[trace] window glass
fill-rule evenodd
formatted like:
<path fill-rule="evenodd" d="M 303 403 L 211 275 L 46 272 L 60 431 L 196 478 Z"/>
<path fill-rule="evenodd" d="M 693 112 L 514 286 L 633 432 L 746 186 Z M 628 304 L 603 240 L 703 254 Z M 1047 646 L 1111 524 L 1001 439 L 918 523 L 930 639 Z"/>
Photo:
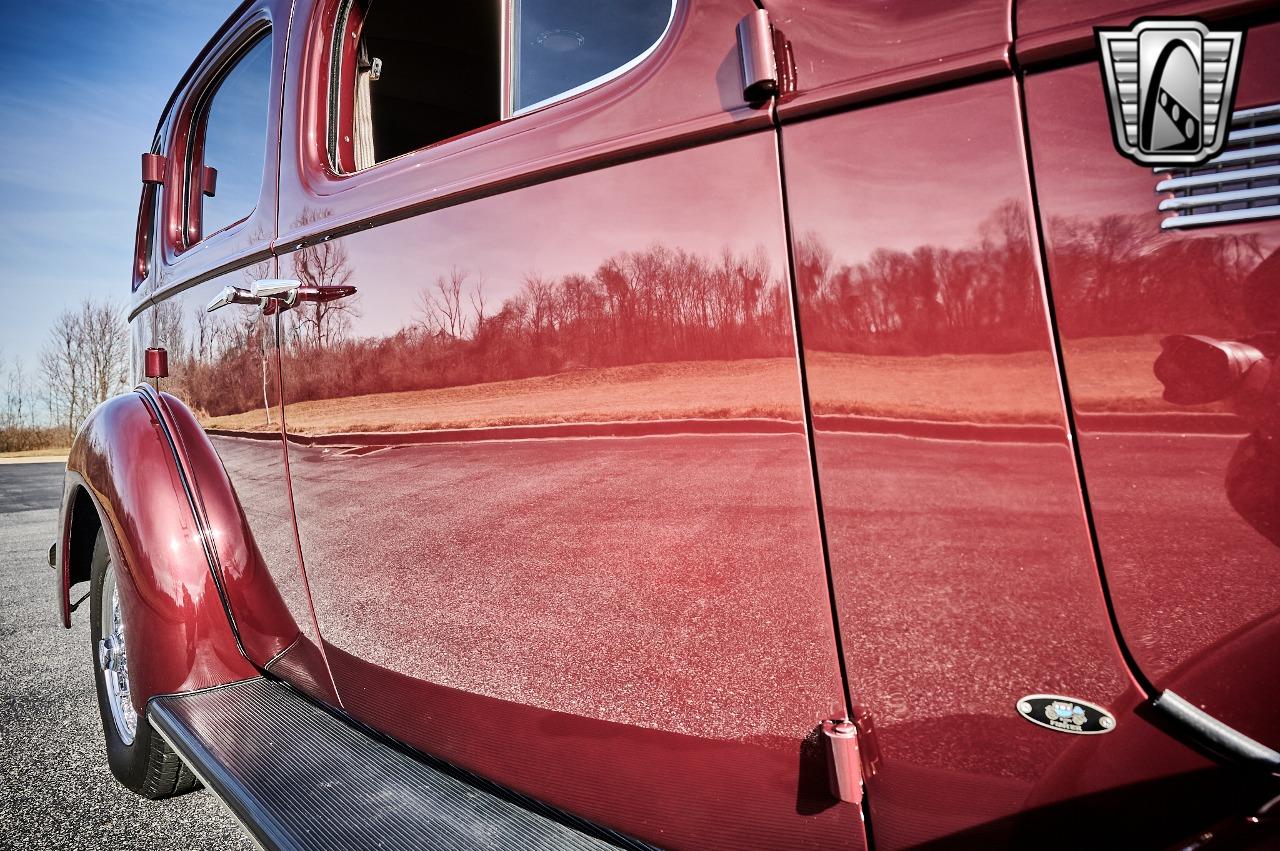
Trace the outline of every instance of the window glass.
<path fill-rule="evenodd" d="M 197 226 L 189 229 L 194 239 L 203 238 L 245 218 L 252 212 L 259 200 L 266 157 L 271 69 L 271 38 L 268 34 L 252 45 L 223 78 L 204 110 L 199 124 L 202 131 L 193 142 L 188 185 L 193 195 L 193 211 L 198 210 Z"/>
<path fill-rule="evenodd" d="M 515 29 L 513 97 L 514 112 L 571 91 L 626 66 L 643 55 L 662 37 L 673 11 L 673 0 L 628 0 L 624 2 L 602 2 L 598 0 L 514 0 Z"/>
<path fill-rule="evenodd" d="M 472 0 L 466 3 L 424 3 L 420 0 L 344 0 L 338 11 L 331 56 L 328 144 L 331 163 L 337 172 L 350 173 L 474 130 L 596 82 L 638 62 L 661 39 L 674 11 L 674 0 Z M 504 45 L 510 54 L 504 63 Z"/>

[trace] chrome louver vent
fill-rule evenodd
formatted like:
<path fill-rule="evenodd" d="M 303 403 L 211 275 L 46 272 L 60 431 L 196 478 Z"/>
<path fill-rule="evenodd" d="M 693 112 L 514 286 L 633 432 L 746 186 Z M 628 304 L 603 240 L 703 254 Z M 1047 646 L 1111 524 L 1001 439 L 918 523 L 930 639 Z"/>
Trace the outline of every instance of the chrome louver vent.
<path fill-rule="evenodd" d="M 1227 142 L 1222 152 L 1201 166 L 1154 169 L 1162 177 L 1155 191 L 1174 195 L 1159 202 L 1158 210 L 1174 213 L 1161 222 L 1162 229 L 1221 224 L 1280 216 L 1280 104 L 1233 112 Z"/>

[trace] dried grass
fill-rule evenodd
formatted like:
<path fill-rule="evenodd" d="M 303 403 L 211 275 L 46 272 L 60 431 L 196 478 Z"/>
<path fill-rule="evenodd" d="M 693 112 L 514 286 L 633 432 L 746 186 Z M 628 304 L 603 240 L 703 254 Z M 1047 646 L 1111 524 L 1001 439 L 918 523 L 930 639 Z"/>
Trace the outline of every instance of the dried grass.
<path fill-rule="evenodd" d="M 578 370 L 548 376 L 421 391 L 373 394 L 290 404 L 287 411 L 289 431 L 299 434 L 425 430 L 532 424 L 695 418 L 769 417 L 797 421 L 801 418 L 798 367 L 790 357 L 725 361 L 696 361 Z M 816 352 L 809 355 L 807 365 L 815 413 L 1001 423 L 1058 423 L 1060 408 L 1056 370 L 1048 352 L 910 357 Z M 1091 338 L 1065 346 L 1076 404 L 1083 410 L 1132 412 L 1170 410 L 1150 367 L 1159 351 L 1158 336 Z M 260 411 L 206 419 L 206 426 L 222 429 L 270 431 Z"/>

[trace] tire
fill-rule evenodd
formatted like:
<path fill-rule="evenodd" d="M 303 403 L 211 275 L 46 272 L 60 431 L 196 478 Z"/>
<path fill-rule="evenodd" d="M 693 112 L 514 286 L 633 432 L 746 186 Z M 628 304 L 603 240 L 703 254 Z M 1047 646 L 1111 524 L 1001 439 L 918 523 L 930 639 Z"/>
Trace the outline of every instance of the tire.
<path fill-rule="evenodd" d="M 119 782 L 130 790 L 151 799 L 162 799 L 186 793 L 199 787 L 198 780 L 177 754 L 149 723 L 145 713 L 132 713 L 128 689 L 128 676 L 126 630 L 118 614 L 118 596 L 114 594 L 117 576 L 104 531 L 100 528 L 94 546 L 91 568 L 91 655 L 98 701 L 110 770 Z M 104 637 L 112 639 L 104 650 Z"/>

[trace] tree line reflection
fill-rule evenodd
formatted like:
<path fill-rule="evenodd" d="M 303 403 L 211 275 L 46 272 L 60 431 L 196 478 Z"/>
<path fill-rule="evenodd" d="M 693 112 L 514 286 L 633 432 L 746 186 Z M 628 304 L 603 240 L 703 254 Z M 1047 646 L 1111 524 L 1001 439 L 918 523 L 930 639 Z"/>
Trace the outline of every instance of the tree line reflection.
<path fill-rule="evenodd" d="M 787 355 L 791 352 L 789 306 L 784 286 L 760 251 L 742 255 L 727 251 L 715 260 L 676 248 L 655 246 L 610 257 L 591 274 L 572 274 L 556 278 L 527 273 L 509 298 L 490 310 L 485 279 L 458 266 L 445 270 L 417 291 L 411 321 L 387 339 L 347 339 L 327 353 L 295 350 L 288 353 L 291 397 L 315 400 L 357 385 L 364 392 L 410 390 L 531 377 L 569 370 L 641 363 Z M 375 368 L 381 376 L 371 383 L 367 371 Z"/>
<path fill-rule="evenodd" d="M 571 370 L 667 362 L 792 357 L 792 316 L 785 271 L 774 267 L 763 248 L 710 256 L 663 244 L 614 254 L 590 272 L 553 277 L 529 272 L 517 283 L 493 282 L 462 264 L 423 271 L 421 283 L 363 280 L 342 239 L 303 248 L 291 255 L 293 274 L 306 286 L 355 285 L 358 294 L 337 302 L 301 304 L 283 314 L 281 334 L 287 402 L 436 388 L 548 375 Z M 1010 199 L 978 225 L 974 243 L 958 249 L 924 244 L 910 251 L 878 249 L 859 262 L 844 262 L 818 232 L 799 235 L 794 256 L 805 346 L 812 351 L 880 355 L 999 354 L 1040 349 L 1047 344 L 1044 308 L 1026 207 Z M 1214 235 L 1196 239 L 1162 240 L 1147 217 L 1051 220 L 1056 307 L 1065 337 L 1160 333 L 1190 328 L 1202 333 L 1226 332 L 1242 322 L 1241 280 L 1263 255 L 1255 235 Z M 211 417 L 271 405 L 267 357 L 274 340 L 273 320 L 252 309 L 210 314 L 173 298 L 157 306 L 157 336 L 168 347 L 175 380 L 188 402 Z M 389 335 L 361 335 L 362 298 L 403 301 L 406 315 L 400 328 Z M 243 271 L 246 283 L 269 274 L 266 264 Z"/>

